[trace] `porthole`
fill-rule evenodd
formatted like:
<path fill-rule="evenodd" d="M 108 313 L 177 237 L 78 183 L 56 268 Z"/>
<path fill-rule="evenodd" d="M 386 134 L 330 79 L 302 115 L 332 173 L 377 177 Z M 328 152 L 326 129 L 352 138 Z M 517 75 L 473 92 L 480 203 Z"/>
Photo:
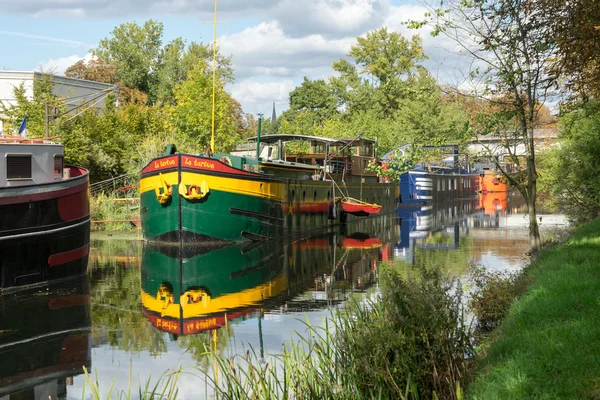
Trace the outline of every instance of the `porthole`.
<path fill-rule="evenodd" d="M 313 201 L 315 201 L 316 203 L 317 197 L 317 193 L 318 192 L 314 191 Z"/>
<path fill-rule="evenodd" d="M 331 196 L 331 194 L 329 190 L 327 193 L 327 200 L 330 200 Z"/>
<path fill-rule="evenodd" d="M 260 188 L 262 191 L 263 187 L 263 183 L 260 183 Z"/>
<path fill-rule="evenodd" d="M 291 198 L 293 199 L 295 196 L 295 190 L 292 190 L 291 193 Z"/>
<path fill-rule="evenodd" d="M 306 196 L 306 192 L 304 190 L 303 192 L 303 196 L 302 200 L 305 201 Z"/>

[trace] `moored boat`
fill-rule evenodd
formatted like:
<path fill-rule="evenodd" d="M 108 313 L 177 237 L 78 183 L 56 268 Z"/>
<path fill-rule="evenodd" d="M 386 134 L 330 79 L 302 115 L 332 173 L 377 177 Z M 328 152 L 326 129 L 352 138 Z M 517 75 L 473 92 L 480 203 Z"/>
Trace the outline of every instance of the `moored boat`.
<path fill-rule="evenodd" d="M 0 292 L 17 289 L 81 275 L 86 271 L 89 243 L 90 210 L 88 190 L 89 186 L 88 173 L 85 169 L 64 164 L 64 150 L 62 145 L 43 139 L 28 139 L 20 137 L 1 137 L 0 142 L 0 191 L 0 283 Z"/>
<path fill-rule="evenodd" d="M 396 211 L 400 188 L 395 184 L 382 182 L 375 173 L 366 170 L 368 163 L 376 155 L 375 142 L 367 139 L 334 139 L 294 135 L 267 135 L 260 138 L 266 157 L 256 157 L 228 154 L 216 154 L 209 156 L 176 153 L 172 146 L 165 156 L 152 160 L 141 172 L 140 194 L 141 198 L 140 208 L 142 228 L 145 240 L 156 242 L 183 242 L 216 241 L 230 242 L 246 240 L 261 241 L 326 228 L 332 225 L 364 217 L 345 212 L 339 201 L 344 198 L 354 198 L 380 209 L 381 214 Z M 286 142 L 308 142 L 311 150 L 304 152 L 286 150 Z"/>
<path fill-rule="evenodd" d="M 479 188 L 479 174 L 470 170 L 467 166 L 459 166 L 459 157 L 458 146 L 453 145 L 445 146 L 424 146 L 425 150 L 451 150 L 450 154 L 444 155 L 448 160 L 441 162 L 421 162 L 413 169 L 404 173 L 400 177 L 400 202 L 404 205 L 417 205 L 426 203 L 456 199 L 464 199 L 477 196 Z M 402 152 L 406 146 L 403 146 L 383 156 L 384 160 L 389 159 L 394 152 L 398 150 Z"/>

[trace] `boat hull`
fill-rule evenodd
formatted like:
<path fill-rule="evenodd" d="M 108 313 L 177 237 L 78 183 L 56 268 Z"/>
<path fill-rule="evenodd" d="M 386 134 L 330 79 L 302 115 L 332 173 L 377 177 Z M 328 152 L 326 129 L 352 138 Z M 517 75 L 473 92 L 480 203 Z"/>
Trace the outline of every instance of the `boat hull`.
<path fill-rule="evenodd" d="M 48 184 L 23 186 L 0 189 L 0 269 L 0 292 L 7 292 L 83 275 L 86 271 L 89 250 L 90 212 L 88 191 L 89 185 L 87 171 L 82 171 L 81 175 L 70 179 Z"/>
<path fill-rule="evenodd" d="M 141 199 L 140 208 L 143 234 L 145 239 L 152 242 L 176 242 L 223 241 L 230 242 L 246 240 L 262 241 L 326 228 L 339 223 L 360 217 L 344 214 L 335 201 L 340 189 L 335 187 L 332 181 L 305 179 L 255 173 L 232 167 L 218 160 L 182 154 L 155 159 L 142 171 L 140 187 Z M 344 188 L 348 196 L 362 199 L 382 206 L 381 214 L 395 211 L 399 194 L 397 184 L 347 182 Z M 191 199 L 185 197 L 196 193 L 196 187 L 207 191 L 202 198 Z M 171 193 L 166 201 L 163 193 Z"/>
<path fill-rule="evenodd" d="M 422 204 L 426 202 L 450 200 L 451 199 L 464 199 L 476 196 L 479 190 L 479 180 L 480 178 L 478 174 L 443 174 L 433 173 L 422 170 L 415 170 L 402 174 L 400 178 L 400 191 L 402 204 L 415 205 Z"/>

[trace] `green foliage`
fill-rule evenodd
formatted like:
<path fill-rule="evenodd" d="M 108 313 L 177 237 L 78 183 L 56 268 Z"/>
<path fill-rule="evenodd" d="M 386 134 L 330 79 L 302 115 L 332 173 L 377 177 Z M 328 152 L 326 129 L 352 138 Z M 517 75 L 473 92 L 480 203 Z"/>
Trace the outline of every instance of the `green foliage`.
<path fill-rule="evenodd" d="M 126 88 L 137 90 L 146 93 L 148 104 L 174 104 L 176 100 L 174 93 L 175 87 L 185 81 L 188 73 L 200 63 L 210 62 L 212 72 L 213 47 L 209 45 L 192 42 L 187 46 L 185 41 L 181 38 L 176 38 L 163 47 L 163 24 L 153 20 L 147 20 L 142 27 L 135 23 L 125 23 L 115 27 L 110 36 L 101 40 L 97 48 L 92 49 L 92 54 L 115 68 L 119 83 Z M 230 58 L 221 56 L 217 50 L 217 73 L 220 79 L 226 82 L 233 82 L 233 72 Z M 71 72 L 76 73 L 81 67 Z M 92 60 L 89 67 L 94 65 Z"/>
<path fill-rule="evenodd" d="M 514 273 L 504 273 L 496 271 L 491 271 L 485 268 L 474 266 L 471 271 L 471 279 L 473 283 L 473 290 L 469 304 L 470 308 L 477 320 L 477 324 L 476 328 L 479 334 L 486 334 L 497 328 L 507 314 L 510 307 L 517 297 L 524 293 L 527 287 L 528 281 L 522 272 Z"/>
<path fill-rule="evenodd" d="M 598 262 L 600 255 L 600 219 L 579 227 L 567 242 L 546 250 L 542 250 L 527 272 L 531 282 L 525 294 L 513 303 L 500 327 L 499 336 L 486 350 L 477 368 L 477 379 L 468 387 L 467 395 L 469 399 L 592 399 L 598 397 L 598 384 L 597 379 L 600 374 L 600 362 L 598 358 L 600 351 L 600 324 L 598 318 L 598 288 L 600 284 L 600 270 Z"/>
<path fill-rule="evenodd" d="M 357 43 L 348 54 L 351 60 L 341 59 L 332 65 L 339 76 L 329 77 L 329 84 L 323 80 L 312 81 L 307 79 L 290 94 L 290 109 L 282 115 L 278 133 L 311 135 L 330 137 L 362 137 L 372 139 L 378 138 L 380 155 L 405 143 L 414 143 L 431 145 L 445 143 L 461 143 L 468 137 L 469 127 L 466 114 L 459 103 L 444 99 L 435 80 L 419 63 L 426 58 L 422 51 L 421 39 L 416 35 L 409 40 L 396 33 L 382 28 L 357 39 Z"/>
<path fill-rule="evenodd" d="M 94 182 L 121 175 L 127 172 L 138 172 L 140 165 L 145 165 L 149 160 L 150 155 L 143 154 L 139 151 L 146 147 L 144 143 L 147 139 L 152 141 L 165 136 L 167 114 L 163 109 L 128 103 L 123 105 L 117 109 L 109 106 L 100 113 L 94 109 L 89 109 L 73 120 L 63 123 L 56 121 L 57 128 L 61 130 L 61 139 L 65 147 L 65 156 L 67 162 L 90 169 L 90 181 Z"/>
<path fill-rule="evenodd" d="M 600 215 L 600 177 L 598 173 L 600 169 L 600 103 L 592 99 L 560 117 L 560 146 L 556 146 L 542 157 L 541 165 L 544 172 L 541 179 L 541 189 L 551 194 L 551 204 L 561 212 L 567 214 L 571 220 L 579 223 L 593 219 Z"/>
<path fill-rule="evenodd" d="M 124 23 L 114 28 L 110 37 L 102 39 L 96 49 L 92 49 L 92 54 L 116 66 L 119 78 L 124 86 L 148 93 L 153 83 L 154 78 L 151 73 L 157 69 L 162 44 L 163 24 L 153 20 L 147 20 L 142 27 L 134 23 Z"/>

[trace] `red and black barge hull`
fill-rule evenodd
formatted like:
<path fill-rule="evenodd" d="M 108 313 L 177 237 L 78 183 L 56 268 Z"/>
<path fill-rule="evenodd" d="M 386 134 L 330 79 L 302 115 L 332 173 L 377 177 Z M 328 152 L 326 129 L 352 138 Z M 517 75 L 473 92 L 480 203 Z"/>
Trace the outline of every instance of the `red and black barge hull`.
<path fill-rule="evenodd" d="M 0 188 L 0 293 L 83 275 L 86 271 L 89 248 L 90 222 L 89 189 L 89 179 L 87 170 L 71 167 L 72 175 L 69 179 L 49 183 Z"/>

